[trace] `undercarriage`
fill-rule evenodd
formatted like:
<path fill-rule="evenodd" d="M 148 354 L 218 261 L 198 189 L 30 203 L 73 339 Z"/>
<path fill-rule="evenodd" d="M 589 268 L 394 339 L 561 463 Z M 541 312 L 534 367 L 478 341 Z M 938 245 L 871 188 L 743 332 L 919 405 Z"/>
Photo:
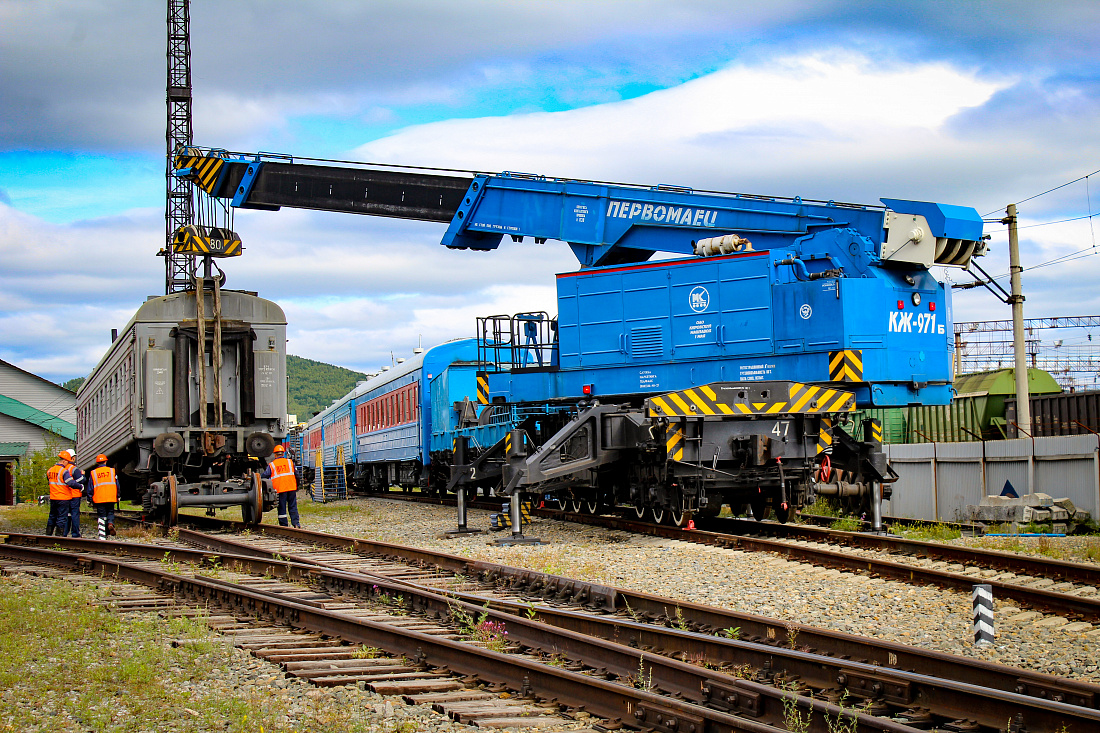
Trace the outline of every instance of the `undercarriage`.
<path fill-rule="evenodd" d="M 725 503 L 737 509 L 748 505 L 758 520 L 771 510 L 779 522 L 787 522 L 798 508 L 814 502 L 817 496 L 838 497 L 856 509 L 874 514 L 896 476 L 887 465 L 873 420 L 857 426 L 846 425 L 846 414 L 854 404 L 851 394 L 835 388 L 784 382 L 717 383 L 649 399 L 640 406 L 625 404 L 577 403 L 577 412 L 556 424 L 527 421 L 472 460 L 465 460 L 467 445 L 458 438 L 448 488 L 454 490 L 489 484 L 495 495 L 512 496 L 518 493 L 546 497 L 571 511 L 593 513 L 616 509 L 649 521 L 684 526 L 695 516 L 716 516 Z M 862 436 L 855 440 L 844 427 Z"/>

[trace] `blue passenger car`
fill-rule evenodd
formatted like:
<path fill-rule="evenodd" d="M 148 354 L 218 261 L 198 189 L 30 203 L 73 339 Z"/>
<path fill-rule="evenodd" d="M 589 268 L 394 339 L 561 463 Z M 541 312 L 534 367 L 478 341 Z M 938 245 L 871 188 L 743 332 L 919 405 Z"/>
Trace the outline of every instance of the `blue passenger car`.
<path fill-rule="evenodd" d="M 339 467 L 341 456 L 351 488 L 362 491 L 383 491 L 395 486 L 409 489 L 416 487 L 441 491 L 449 476 L 449 460 L 456 431 L 473 437 L 475 444 L 492 445 L 512 427 L 505 413 L 488 425 L 477 424 L 477 347 L 474 338 L 449 342 L 424 350 L 418 349 L 414 356 L 371 377 L 311 420 L 304 434 L 304 465 L 316 467 L 319 449 L 324 468 Z"/>

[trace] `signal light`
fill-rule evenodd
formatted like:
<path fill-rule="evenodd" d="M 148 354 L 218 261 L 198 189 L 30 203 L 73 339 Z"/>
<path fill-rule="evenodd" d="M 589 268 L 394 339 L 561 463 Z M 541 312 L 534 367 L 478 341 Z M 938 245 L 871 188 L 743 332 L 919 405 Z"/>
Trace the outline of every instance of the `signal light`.
<path fill-rule="evenodd" d="M 936 309 L 936 304 L 934 301 L 930 301 L 929 304 L 929 310 L 933 313 Z"/>
<path fill-rule="evenodd" d="M 593 391 L 593 384 L 586 384 L 582 386 L 582 391 L 584 395 L 591 395 Z"/>
<path fill-rule="evenodd" d="M 897 306 L 898 310 L 903 310 L 904 308 L 904 301 L 900 300 L 897 301 Z"/>

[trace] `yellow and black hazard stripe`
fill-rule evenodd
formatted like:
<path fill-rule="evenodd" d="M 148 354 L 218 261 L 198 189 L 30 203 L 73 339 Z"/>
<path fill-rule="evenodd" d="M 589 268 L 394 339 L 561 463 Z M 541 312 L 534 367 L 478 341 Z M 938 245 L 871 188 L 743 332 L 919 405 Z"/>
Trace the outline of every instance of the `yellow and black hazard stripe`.
<path fill-rule="evenodd" d="M 883 425 L 880 420 L 871 418 L 869 428 L 867 439 L 881 445 L 883 441 Z"/>
<path fill-rule="evenodd" d="M 862 350 L 843 350 L 829 352 L 829 381 L 858 382 L 863 381 L 863 371 Z"/>
<path fill-rule="evenodd" d="M 855 406 L 854 393 L 826 387 L 791 382 L 786 384 L 786 399 L 755 400 L 751 397 L 738 398 L 737 394 L 747 394 L 747 390 L 722 390 L 722 398 L 715 390 L 715 385 L 703 385 L 699 387 L 669 393 L 651 398 L 647 402 L 650 417 L 688 417 L 757 415 L 803 413 L 828 413 L 853 410 Z M 784 394 L 780 385 L 777 394 Z"/>
<path fill-rule="evenodd" d="M 679 424 L 670 425 L 666 435 L 666 453 L 669 460 L 683 461 L 684 443 L 683 426 Z"/>
<path fill-rule="evenodd" d="M 789 401 L 790 407 L 785 411 L 795 413 L 831 413 L 855 410 L 855 397 L 854 393 L 836 389 L 798 383 L 791 383 L 789 387 Z"/>
<path fill-rule="evenodd" d="M 498 514 L 491 515 L 491 520 L 493 528 L 497 529 L 508 528 L 512 527 L 510 509 L 510 503 Z M 520 503 L 521 519 L 523 525 L 527 525 L 531 524 L 531 519 L 532 503 L 528 501 Z"/>
<path fill-rule="evenodd" d="M 483 405 L 489 404 L 488 392 L 487 373 L 479 371 L 480 372 L 476 372 L 477 394 L 477 403 Z"/>
<path fill-rule="evenodd" d="M 822 417 L 820 423 L 816 454 L 826 453 L 827 454 L 832 452 L 832 448 L 833 438 L 831 430 L 832 426 L 832 419 Z"/>
<path fill-rule="evenodd" d="M 174 163 L 177 170 L 190 169 L 190 174 L 186 177 L 209 194 L 213 195 L 218 180 L 225 162 L 222 158 L 214 155 L 205 156 L 197 148 L 184 148 L 180 153 L 176 155 Z"/>
<path fill-rule="evenodd" d="M 240 256 L 243 251 L 241 240 L 235 233 L 228 229 L 203 227 L 196 225 L 185 225 L 177 229 L 173 237 L 173 251 L 177 253 L 221 257 Z"/>

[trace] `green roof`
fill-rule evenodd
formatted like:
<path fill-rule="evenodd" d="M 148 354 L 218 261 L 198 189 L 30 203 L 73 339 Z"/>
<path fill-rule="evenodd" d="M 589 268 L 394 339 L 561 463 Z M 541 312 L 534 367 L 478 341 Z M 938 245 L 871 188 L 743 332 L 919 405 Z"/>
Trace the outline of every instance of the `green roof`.
<path fill-rule="evenodd" d="M 25 456 L 30 444 L 27 442 L 0 442 L 0 456 L 5 457 L 20 457 Z"/>
<path fill-rule="evenodd" d="M 1014 396 L 1016 391 L 1015 384 L 1015 371 L 1012 367 L 991 371 L 959 375 L 954 379 L 954 389 L 958 395 L 971 394 L 978 394 Z M 1062 388 L 1049 373 L 1041 369 L 1029 368 L 1028 373 L 1029 394 L 1056 394 L 1062 392 Z"/>
<path fill-rule="evenodd" d="M 76 425 L 56 416 L 39 410 L 13 398 L 0 395 L 0 413 L 38 426 L 73 441 L 76 439 Z"/>

